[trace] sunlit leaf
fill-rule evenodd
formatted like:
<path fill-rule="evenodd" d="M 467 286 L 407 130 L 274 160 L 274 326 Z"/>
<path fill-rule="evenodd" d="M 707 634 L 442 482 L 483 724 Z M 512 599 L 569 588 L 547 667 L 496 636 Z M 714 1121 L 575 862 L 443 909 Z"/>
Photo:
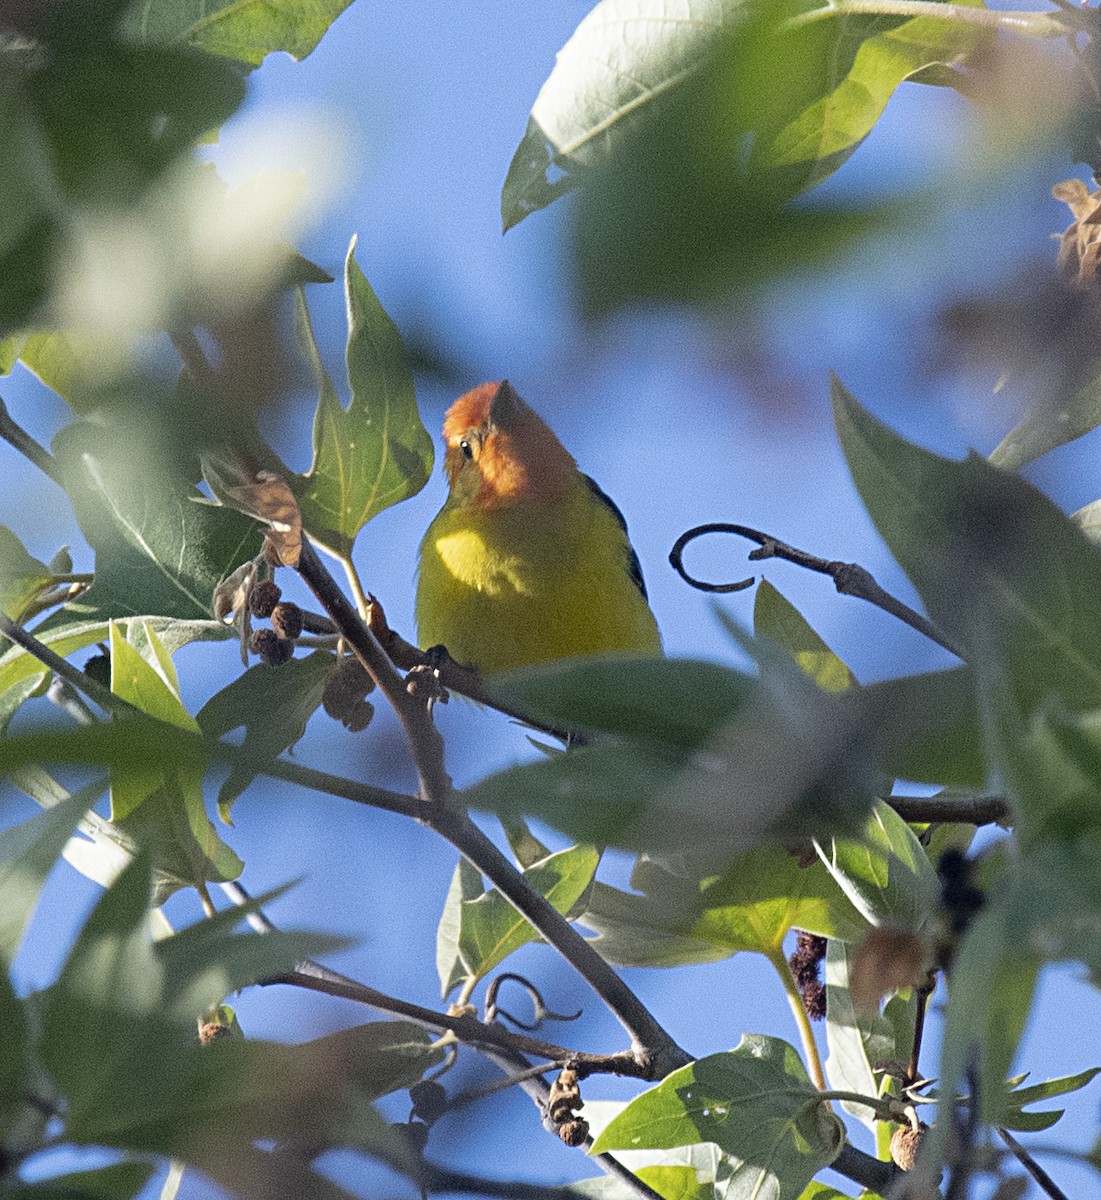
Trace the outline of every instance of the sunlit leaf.
<path fill-rule="evenodd" d="M 122 27 L 122 34 L 137 41 L 155 43 L 184 43 L 239 62 L 250 67 L 258 66 L 268 54 L 280 50 L 299 60 L 307 56 L 351 0 L 293 0 L 274 5 L 263 0 L 217 0 L 212 4 L 196 0 L 190 3 L 179 3 L 174 0 L 138 0 L 129 10 Z"/>
<path fill-rule="evenodd" d="M 724 1195 L 766 1195 L 795 1199 L 816 1173 L 835 1159 L 844 1142 L 844 1129 L 838 1118 L 826 1110 L 794 1049 L 778 1039 L 747 1034 L 735 1050 L 708 1056 L 670 1074 L 661 1084 L 637 1097 L 605 1129 L 594 1143 L 593 1152 L 690 1145 L 699 1142 L 715 1142 L 729 1160 L 731 1171 Z"/>
<path fill-rule="evenodd" d="M 927 854 L 906 822 L 886 802 L 878 801 L 860 837 L 833 840 L 818 846 L 821 859 L 855 907 L 873 926 L 887 924 L 916 934 L 939 906 L 940 889 L 936 874 Z"/>
<path fill-rule="evenodd" d="M 460 859 L 454 870 L 437 929 L 436 944 L 436 965 L 441 984 L 441 996 L 445 998 L 469 975 L 468 969 L 462 958 L 459 947 L 464 904 L 475 899 L 484 893 L 485 887 L 480 873 L 464 859 Z"/>
<path fill-rule="evenodd" d="M 585 17 L 556 57 L 556 64 L 533 105 L 527 131 L 510 164 L 502 195 L 502 218 L 506 231 L 529 213 L 543 207 L 577 183 L 574 172 L 578 165 L 592 163 L 608 153 L 621 128 L 639 109 L 659 101 L 705 63 L 724 30 L 734 28 L 745 8 L 741 0 L 704 0 L 699 4 L 681 0 L 603 0 Z"/>
<path fill-rule="evenodd" d="M 44 586 L 50 582 L 52 575 L 46 565 L 28 554 L 17 536 L 5 526 L 0 526 L 0 610 L 17 623 L 21 622 L 25 613 Z"/>
<path fill-rule="evenodd" d="M 801 669 L 825 691 L 842 692 L 855 685 L 855 679 L 846 664 L 834 654 L 791 603 L 765 579 L 757 587 L 754 610 L 754 630 L 757 635 L 767 637 L 790 653 Z"/>
<path fill-rule="evenodd" d="M 581 923 L 599 934 L 594 944 L 605 958 L 620 965 L 667 966 L 718 960 L 747 949 L 776 957 L 786 934 L 795 927 L 833 938 L 860 939 L 868 927 L 820 863 L 802 866 L 792 854 L 780 848 L 761 848 L 738 855 L 725 873 L 700 879 L 678 875 L 652 861 L 640 858 L 631 877 L 632 894 L 598 882 Z"/>
<path fill-rule="evenodd" d="M 354 240 L 346 258 L 345 279 L 348 325 L 346 360 L 352 400 L 345 410 L 322 363 L 313 336 L 303 295 L 298 293 L 297 319 L 299 340 L 317 378 L 320 391 L 314 426 L 314 459 L 308 474 L 296 481 L 304 524 L 311 534 L 335 552 L 348 554 L 359 529 L 377 513 L 419 491 L 430 476 L 433 458 L 432 439 L 423 426 L 417 408 L 412 377 L 400 334 L 382 307 L 354 257 Z"/>
<path fill-rule="evenodd" d="M 494 889 L 461 903 L 458 951 L 467 978 L 481 979 L 510 954 L 539 935 L 498 890 Z M 558 912 L 567 913 L 583 895 L 591 883 L 600 858 L 599 852 L 591 846 L 575 846 L 551 855 L 523 871 L 523 877 L 528 886 L 547 899 Z"/>
<path fill-rule="evenodd" d="M 1058 1096 L 1069 1094 L 1087 1086 L 1101 1071 L 1101 1067 L 1094 1067 L 1070 1076 L 1060 1077 L 1032 1085 L 1014 1087 L 1006 1097 L 1008 1109 L 1003 1120 L 1003 1127 L 1026 1132 L 1036 1132 L 1053 1126 L 1063 1114 L 1064 1110 L 1044 1110 L 1037 1112 L 1024 1112 L 1025 1106 Z"/>

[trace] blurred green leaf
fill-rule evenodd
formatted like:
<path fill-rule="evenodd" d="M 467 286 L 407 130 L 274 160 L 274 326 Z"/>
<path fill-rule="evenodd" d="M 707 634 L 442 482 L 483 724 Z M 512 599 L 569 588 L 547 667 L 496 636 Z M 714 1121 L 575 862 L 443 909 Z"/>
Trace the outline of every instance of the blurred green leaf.
<path fill-rule="evenodd" d="M 883 766 L 891 777 L 915 781 L 975 787 L 985 784 L 985 766 L 982 754 L 981 729 L 974 674 L 968 667 L 903 677 L 865 686 L 854 700 L 861 723 L 876 744 Z"/>
<path fill-rule="evenodd" d="M 736 27 L 746 9 L 742 0 L 708 0 L 692 5 L 672 5 L 665 0 L 603 0 L 585 17 L 556 57 L 556 64 L 534 103 L 526 132 L 510 164 L 502 194 L 502 220 L 506 231 L 530 213 L 547 205 L 577 183 L 576 169 L 599 162 L 616 144 L 623 127 L 638 110 L 661 100 L 707 61 L 725 29 Z"/>
<path fill-rule="evenodd" d="M 921 595 L 930 614 L 947 635 L 967 650 L 973 650 L 977 623 L 981 618 L 986 636 L 995 638 L 1005 657 L 1005 682 L 1019 701 L 1029 706 L 1052 692 L 1069 705 L 1087 707 L 1101 703 L 1101 609 L 1092 601 L 1101 591 L 1101 553 L 1053 503 L 1019 477 L 1000 471 L 974 455 L 955 463 L 907 443 L 867 413 L 839 383 L 832 387 L 836 425 L 855 483 L 877 528 Z"/>
<path fill-rule="evenodd" d="M 325 686 L 336 662 L 333 653 L 317 650 L 302 658 L 293 658 L 278 667 L 262 664 L 255 665 L 214 695 L 198 713 L 196 719 L 205 734 L 217 738 L 240 726 L 245 726 L 244 745 L 259 758 L 274 758 L 297 743 L 304 734 L 308 720 L 320 705 Z M 229 824 L 232 805 L 252 780 L 254 773 L 243 767 L 235 767 L 221 787 L 218 800 L 219 814 Z"/>
<path fill-rule="evenodd" d="M 130 1200 L 138 1195 L 156 1169 L 155 1164 L 125 1162 L 94 1169 L 69 1173 L 14 1186 L 10 1192 L 11 1197 L 24 1197 L 28 1200 Z"/>
<path fill-rule="evenodd" d="M 849 1091 L 874 1098 L 880 1094 L 880 1083 L 873 1068 L 882 1063 L 908 1063 L 913 1040 L 915 1013 L 915 999 L 903 1000 L 898 994 L 892 997 L 882 1013 L 858 1012 L 853 1004 L 849 990 L 851 950 L 844 942 L 831 939 L 827 948 L 825 979 L 827 994 L 827 1012 L 826 1033 L 830 1053 L 825 1066 L 831 1089 Z M 877 1124 L 874 1111 L 863 1105 L 841 1101 L 841 1107 L 875 1133 Z"/>
<path fill-rule="evenodd" d="M 121 29 L 123 36 L 145 43 L 184 43 L 236 61 L 250 67 L 258 66 L 270 52 L 284 51 L 297 60 L 304 58 L 314 49 L 332 23 L 352 0 L 292 0 L 275 5 L 262 0 L 217 0 L 213 4 L 198 0 L 139 0 L 129 8 Z"/>
<path fill-rule="evenodd" d="M 37 903 L 45 881 L 81 818 L 98 794 L 99 787 L 76 792 L 65 802 L 24 822 L 0 831 L 0 964 L 11 964 Z"/>
<path fill-rule="evenodd" d="M 102 401 L 102 385 L 89 370 L 89 365 L 97 362 L 98 339 L 94 335 L 59 331 L 35 331 L 25 337 L 18 360 L 41 381 L 59 395 L 76 412 L 86 411 Z"/>
<path fill-rule="evenodd" d="M 764 1194 L 794 1200 L 816 1173 L 834 1160 L 844 1144 L 844 1125 L 824 1107 L 795 1049 L 778 1039 L 746 1034 L 735 1050 L 705 1057 L 670 1074 L 661 1084 L 635 1098 L 604 1130 L 593 1145 L 593 1152 L 671 1147 L 711 1141 L 720 1147 L 732 1167 L 724 1194 L 737 1197 Z"/>
<path fill-rule="evenodd" d="M 157 942 L 154 950 L 164 973 L 163 1011 L 187 1024 L 239 989 L 291 969 L 304 960 L 338 952 L 352 943 L 346 938 L 312 932 L 272 930 L 263 934 L 236 932 L 248 914 L 270 904 L 288 889 L 284 887 L 253 898 L 246 904 L 227 909 Z"/>
<path fill-rule="evenodd" d="M 198 478 L 194 433 L 189 446 L 181 446 L 165 428 L 129 410 L 66 426 L 55 440 L 54 450 L 82 530 L 96 552 L 95 581 L 89 591 L 52 620 L 54 625 L 76 621 L 149 615 L 209 620 L 214 587 L 242 563 L 260 553 L 261 535 L 255 522 L 232 510 L 194 502 L 200 495 L 186 476 L 191 469 Z M 124 416 L 129 420 L 125 430 L 118 423 Z"/>
<path fill-rule="evenodd" d="M 781 848 L 761 848 L 738 855 L 723 874 L 701 878 L 676 874 L 659 864 L 641 857 L 630 879 L 636 895 L 597 882 L 581 923 L 599 934 L 594 944 L 609 962 L 632 966 L 668 966 L 720 960 L 744 949 L 776 957 L 789 930 L 797 927 L 831 938 L 860 939 L 868 927 L 819 861 L 802 867 L 795 857 Z"/>
<path fill-rule="evenodd" d="M 500 772 L 464 792 L 466 803 L 507 816 L 538 816 L 581 842 L 639 850 L 704 849 L 726 862 L 731 854 L 769 841 L 787 844 L 814 836 L 813 830 L 859 827 L 880 778 L 861 748 L 859 733 L 837 703 L 793 667 L 763 682 L 711 664 L 649 658 L 565 662 L 494 679 L 494 693 L 561 728 L 611 732 L 564 755 Z"/>
<path fill-rule="evenodd" d="M 359 530 L 378 512 L 417 493 L 430 477 L 434 448 L 418 412 L 412 378 L 400 335 L 378 300 L 354 258 L 355 243 L 353 239 L 345 263 L 345 289 L 348 319 L 347 368 L 352 397 L 348 410 L 343 408 L 314 341 L 304 297 L 299 290 L 296 313 L 300 343 L 318 379 L 319 397 L 314 426 L 314 458 L 309 472 L 295 481 L 305 527 L 335 553 L 348 554 Z"/>
<path fill-rule="evenodd" d="M 1003 1123 L 1003 1127 L 1024 1132 L 1037 1132 L 1053 1126 L 1066 1110 L 1048 1110 L 1037 1112 L 1023 1112 L 1026 1105 L 1074 1092 L 1088 1085 L 1101 1071 L 1101 1067 L 1094 1067 L 1071 1076 L 1061 1077 L 1026 1087 L 1017 1086 L 1010 1090 L 1006 1098 L 1008 1108 Z"/>
<path fill-rule="evenodd" d="M 0 610 L 18 624 L 22 622 L 24 615 L 43 588 L 51 581 L 52 575 L 47 565 L 29 555 L 18 537 L 7 527 L 0 525 Z"/>
<path fill-rule="evenodd" d="M 1082 436 L 1101 425 L 1101 376 L 1068 395 L 1057 394 L 1055 403 L 1047 391 L 1036 399 L 1020 422 L 1008 433 L 989 456 L 989 463 L 1004 470 L 1015 471 L 1053 450 Z"/>
<path fill-rule="evenodd" d="M 43 685 L 49 673 L 35 657 L 20 647 L 10 646 L 0 657 L 0 728 L 19 705 Z M 216 621 L 191 621 L 151 616 L 119 622 L 129 641 L 135 634 L 134 625 L 141 625 L 155 631 L 167 649 L 173 651 L 183 645 L 198 640 L 221 640 L 237 636 L 235 630 Z M 67 617 L 51 629 L 39 626 L 35 631 L 36 638 L 63 658 L 85 648 L 108 639 L 110 622 L 106 620 L 80 621 Z"/>
<path fill-rule="evenodd" d="M 786 34 L 795 43 L 800 36 L 811 39 L 813 54 L 804 50 L 803 62 L 820 61 L 823 78 L 819 86 L 823 94 L 769 138 L 762 151 L 763 162 L 771 168 L 791 173 L 800 189 L 812 188 L 845 163 L 872 130 L 894 92 L 905 81 L 935 65 L 956 63 L 994 43 L 994 31 L 963 22 L 927 16 L 909 20 L 866 14 L 839 13 L 822 28 Z M 983 0 L 964 0 L 975 7 L 984 7 Z"/>
<path fill-rule="evenodd" d="M 457 982 L 483 978 L 510 954 L 539 935 L 498 890 L 494 889 L 461 902 L 458 953 L 464 973 Z M 523 871 L 522 875 L 528 886 L 548 900 L 558 912 L 565 914 L 580 900 L 591 883 L 600 859 L 600 852 L 590 846 L 574 846 L 551 855 Z"/>
<path fill-rule="evenodd" d="M 799 667 L 826 692 L 843 692 L 854 686 L 856 681 L 846 664 L 835 655 L 791 603 L 766 580 L 761 580 L 756 592 L 754 610 L 754 630 L 757 636 L 767 637 L 788 652 Z"/>
<path fill-rule="evenodd" d="M 714 663 L 697 660 L 674 660 L 649 657 L 634 659 L 565 660 L 497 675 L 488 686 L 493 696 L 549 726 L 582 732 L 603 732 L 676 747 L 694 747 L 705 741 L 718 727 L 735 716 L 758 692 L 754 678 Z"/>
<path fill-rule="evenodd" d="M 10 1140 L 13 1128 L 19 1120 L 29 1087 L 30 1064 L 29 1059 L 29 1033 L 23 1005 L 13 991 L 6 962 L 0 972 L 0 1026 L 4 1031 L 4 1053 L 0 1057 L 0 1135 L 7 1144 L 16 1144 L 14 1139 Z M 0 880 L 0 890 L 5 886 Z M 4 848 L 0 842 L 0 854 Z"/>
<path fill-rule="evenodd" d="M 888 924 L 916 934 L 939 907 L 941 887 L 927 854 L 906 822 L 886 802 L 878 801 L 861 836 L 836 840 L 817 846 L 822 861 L 858 911 L 874 926 Z"/>

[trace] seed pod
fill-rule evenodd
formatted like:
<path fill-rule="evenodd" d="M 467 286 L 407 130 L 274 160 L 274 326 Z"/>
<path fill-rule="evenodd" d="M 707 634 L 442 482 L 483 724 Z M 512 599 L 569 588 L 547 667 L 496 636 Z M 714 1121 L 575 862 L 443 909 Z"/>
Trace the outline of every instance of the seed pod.
<path fill-rule="evenodd" d="M 303 628 L 303 615 L 301 609 L 292 602 L 284 601 L 276 605 L 270 616 L 272 627 L 278 636 L 286 640 L 294 641 L 301 635 Z"/>
<path fill-rule="evenodd" d="M 412 1153 L 418 1156 L 422 1154 L 426 1145 L 429 1131 L 428 1126 L 420 1121 L 414 1120 L 407 1123 L 397 1123 L 390 1126 L 394 1132 L 404 1139 Z"/>
<path fill-rule="evenodd" d="M 230 1026 L 216 1021 L 208 1021 L 201 1026 L 198 1033 L 200 1045 L 205 1047 L 218 1038 L 230 1036 L 232 1032 Z"/>
<path fill-rule="evenodd" d="M 446 1111 L 448 1100 L 447 1092 L 441 1084 L 432 1080 L 422 1080 L 409 1089 L 413 1108 L 413 1116 L 420 1119 L 427 1125 L 431 1125 Z"/>
<path fill-rule="evenodd" d="M 250 609 L 253 615 L 262 619 L 269 618 L 280 601 L 281 595 L 281 588 L 272 580 L 263 580 L 253 588 L 249 598 Z"/>
<path fill-rule="evenodd" d="M 573 1147 L 581 1146 L 589 1135 L 589 1127 L 587 1122 L 582 1118 L 576 1118 L 560 1125 L 557 1130 L 559 1138 L 568 1146 Z"/>
<path fill-rule="evenodd" d="M 367 728 L 373 717 L 375 710 L 373 704 L 364 700 L 355 703 L 350 710 L 341 721 L 350 732 L 360 732 Z"/>
<path fill-rule="evenodd" d="M 278 666 L 289 660 L 293 655 L 293 643 L 281 638 L 271 629 L 261 629 L 255 631 L 249 641 L 249 649 L 269 665 Z"/>
<path fill-rule="evenodd" d="M 892 1159 L 901 1170 L 908 1171 L 913 1168 L 925 1131 L 921 1128 L 912 1128 L 908 1126 L 902 1126 L 895 1130 L 890 1140 L 890 1151 Z"/>

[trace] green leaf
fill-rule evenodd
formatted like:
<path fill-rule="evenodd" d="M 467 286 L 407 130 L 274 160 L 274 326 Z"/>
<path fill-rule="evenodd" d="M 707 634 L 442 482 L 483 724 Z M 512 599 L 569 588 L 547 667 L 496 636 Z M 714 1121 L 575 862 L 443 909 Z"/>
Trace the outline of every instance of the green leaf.
<path fill-rule="evenodd" d="M 236 61 L 250 67 L 258 66 L 269 53 L 283 50 L 296 60 L 302 60 L 314 49 L 332 23 L 352 0 L 291 0 L 275 5 L 259 0 L 217 0 L 212 4 L 197 0 L 181 3 L 176 0 L 139 0 L 129 10 L 121 29 L 123 35 L 139 42 L 187 44 Z"/>
<path fill-rule="evenodd" d="M 1082 436 L 1101 425 L 1101 375 L 1084 387 L 1068 396 L 1056 395 L 1056 403 L 1047 389 L 1036 399 L 1020 422 L 1010 431 L 989 456 L 990 463 L 1004 470 L 1015 471 L 1053 450 Z"/>
<path fill-rule="evenodd" d="M 43 686 L 50 673 L 37 658 L 18 646 L 11 646 L 0 657 L 0 728 L 21 704 Z M 237 635 L 235 630 L 215 621 L 187 621 L 169 618 L 143 616 L 131 620 L 118 622 L 128 640 L 137 640 L 139 627 L 155 631 L 165 648 L 173 652 L 182 645 L 201 640 L 223 640 Z M 80 621 L 69 614 L 55 624 L 52 618 L 47 629 L 40 626 L 35 629 L 36 638 L 62 657 L 67 657 L 80 650 L 109 639 L 110 622 L 105 620 Z"/>
<path fill-rule="evenodd" d="M 531 924 L 494 888 L 461 903 L 458 953 L 465 970 L 463 980 L 483 978 L 510 954 L 538 936 Z M 548 900 L 557 911 L 566 915 L 581 898 L 591 883 L 600 859 L 600 852 L 589 846 L 575 846 L 551 855 L 523 871 L 523 877 L 528 886 Z"/>
<path fill-rule="evenodd" d="M 311 932 L 274 930 L 262 935 L 234 932 L 247 915 L 269 904 L 288 889 L 284 887 L 209 917 L 156 943 L 155 952 L 164 974 L 162 1010 L 186 1023 L 218 1004 L 225 997 L 245 986 L 290 970 L 308 958 L 334 953 L 349 947 L 350 939 Z"/>
<path fill-rule="evenodd" d="M 8 527 L 0 526 L 0 610 L 18 624 L 22 621 L 28 609 L 44 587 L 51 582 L 52 574 L 46 565 L 28 554 L 18 537 Z"/>
<path fill-rule="evenodd" d="M 81 818 L 99 793 L 100 788 L 96 785 L 74 793 L 65 803 L 0 832 L 0 963 L 6 966 L 13 960 L 37 903 L 45 881 Z"/>
<path fill-rule="evenodd" d="M 908 79 L 933 66 L 954 63 L 992 43 L 993 31 L 962 22 L 929 17 L 900 21 L 896 18 L 839 13 L 825 30 L 816 30 L 810 35 L 819 48 L 822 95 L 773 135 L 761 154 L 770 167 L 789 170 L 804 189 L 817 185 L 850 158 L 874 127 L 895 90 Z M 982 0 L 966 0 L 977 7 L 983 7 Z"/>
<path fill-rule="evenodd" d="M 1002 1127 L 1025 1132 L 1037 1132 L 1053 1126 L 1063 1114 L 1064 1110 L 1043 1111 L 1027 1113 L 1023 1111 L 1026 1105 L 1079 1090 L 1089 1084 L 1101 1071 L 1101 1067 L 1094 1067 L 1074 1075 L 1061 1077 L 1026 1087 L 1020 1086 L 1013 1088 L 1006 1097 L 1007 1111 Z"/>
<path fill-rule="evenodd" d="M 298 337 L 317 377 L 320 391 L 314 426 L 314 458 L 309 473 L 296 481 L 304 526 L 335 553 L 348 554 L 361 527 L 380 511 L 417 493 L 429 479 L 433 460 L 432 440 L 421 421 L 416 403 L 413 382 L 401 337 L 355 260 L 353 239 L 345 263 L 345 289 L 348 319 L 347 368 L 352 400 L 345 411 L 319 358 L 302 292 L 298 293 L 297 310 Z"/>
<path fill-rule="evenodd" d="M 244 746 L 259 759 L 274 758 L 298 742 L 305 733 L 306 724 L 321 702 L 325 686 L 336 661 L 333 653 L 315 651 L 303 658 L 293 658 L 278 667 L 262 664 L 254 666 L 213 696 L 197 714 L 197 722 L 206 735 L 217 738 L 240 726 L 245 726 Z M 254 777 L 254 773 L 243 767 L 235 767 L 220 789 L 218 803 L 220 815 L 228 824 L 233 803 Z"/>
<path fill-rule="evenodd" d="M 708 1056 L 670 1074 L 661 1084 L 635 1098 L 595 1141 L 592 1152 L 682 1146 L 703 1142 L 715 1142 L 729 1160 L 731 1172 L 723 1194 L 740 1198 L 765 1194 L 778 1200 L 794 1200 L 816 1173 L 834 1160 L 844 1144 L 844 1127 L 823 1105 L 794 1048 L 777 1039 L 747 1034 L 735 1050 Z"/>
<path fill-rule="evenodd" d="M 256 523 L 230 509 L 195 503 L 200 494 L 183 477 L 175 454 L 183 453 L 150 424 L 128 428 L 125 437 L 105 419 L 68 425 L 55 439 L 54 450 L 83 532 L 96 552 L 95 582 L 89 591 L 56 619 L 56 623 L 151 615 L 194 620 L 210 619 L 213 588 L 239 565 L 260 553 L 261 535 Z M 189 462 L 197 474 L 192 443 Z"/>
<path fill-rule="evenodd" d="M 463 905 L 483 894 L 485 890 L 481 874 L 464 859 L 460 859 L 453 873 L 437 929 L 436 948 L 436 965 L 441 984 L 441 996 L 445 998 L 465 979 L 469 977 L 469 971 L 461 956 L 459 945 L 463 914 Z"/>
<path fill-rule="evenodd" d="M 89 366 L 97 361 L 98 342 L 94 335 L 55 331 L 36 331 L 25 338 L 19 357 L 21 363 L 46 385 L 58 394 L 76 412 L 86 411 L 103 401 L 102 382 L 97 382 L 94 374 L 89 372 Z"/>
<path fill-rule="evenodd" d="M 874 741 L 885 771 L 893 778 L 966 787 L 981 787 L 986 780 L 975 678 L 970 668 L 959 668 L 899 678 L 865 686 L 853 700 L 862 726 Z"/>
<path fill-rule="evenodd" d="M 673 10 L 664 0 L 603 0 L 585 17 L 557 55 L 554 68 L 535 99 L 526 133 L 510 164 L 502 194 L 502 222 L 506 231 L 532 212 L 542 208 L 576 184 L 578 168 L 592 165 L 612 151 L 623 128 L 635 113 L 673 92 L 706 62 L 724 31 L 736 27 L 745 11 L 741 0 L 708 0 Z M 563 172 L 555 179 L 549 173 Z"/>
<path fill-rule="evenodd" d="M 12 1193 L 13 1197 L 24 1197 L 28 1200 L 130 1200 L 138 1195 L 156 1169 L 155 1165 L 133 1162 L 125 1162 L 89 1170 L 75 1172 L 18 1185 Z"/>
<path fill-rule="evenodd" d="M 826 692 L 843 692 L 854 686 L 856 681 L 846 664 L 834 654 L 791 603 L 765 579 L 757 587 L 754 610 L 754 629 L 757 636 L 767 637 L 787 651 L 803 671 Z"/>
<path fill-rule="evenodd" d="M 4 1030 L 4 1053 L 0 1058 L 0 1136 L 8 1146 L 18 1144 L 11 1136 L 21 1117 L 27 1094 L 30 1090 L 29 1079 L 31 1072 L 27 1020 L 23 1005 L 15 994 L 5 965 L 0 972 L 0 1025 Z"/>
<path fill-rule="evenodd" d="M 913 1040 L 916 1003 L 913 997 L 906 1001 L 897 995 L 891 998 L 883 1013 L 857 1012 L 849 993 L 850 949 L 843 942 L 830 939 L 827 949 L 825 979 L 827 994 L 827 1015 L 826 1032 L 830 1054 L 825 1065 L 831 1089 L 853 1092 L 874 1098 L 882 1092 L 874 1068 L 876 1063 L 908 1062 Z M 865 1105 L 841 1101 L 841 1108 L 875 1132 L 877 1123 L 874 1111 Z"/>
<path fill-rule="evenodd" d="M 499 773 L 463 793 L 467 803 L 507 816 L 536 815 L 580 841 L 635 850 L 705 849 L 725 863 L 732 854 L 768 841 L 789 843 L 829 829 L 860 826 L 879 778 L 860 748 L 854 727 L 835 699 L 824 694 L 793 667 L 764 682 L 711 664 L 650 658 L 561 663 L 494 680 L 494 693 L 560 728 L 610 732 L 569 753 Z"/>
<path fill-rule="evenodd" d="M 1005 657 L 1005 682 L 1019 702 L 1029 707 L 1051 692 L 1073 707 L 1101 704 L 1101 609 L 1091 601 L 1101 591 L 1101 553 L 1054 504 L 1019 477 L 999 471 L 974 454 L 962 462 L 951 462 L 904 441 L 865 412 L 836 381 L 833 390 L 835 421 L 855 483 L 878 530 L 918 590 L 932 618 L 965 652 L 974 651 L 980 621 L 983 637 L 995 639 Z"/>
<path fill-rule="evenodd" d="M 889 924 L 916 934 L 940 905 L 940 888 L 936 873 L 926 853 L 907 823 L 886 802 L 878 801 L 861 837 L 850 839 L 835 839 L 817 848 L 822 861 L 858 911 L 874 926 Z"/>
<path fill-rule="evenodd" d="M 860 939 L 868 927 L 819 861 L 803 868 L 794 856 L 779 848 L 761 848 L 738 855 L 723 874 L 700 877 L 676 874 L 659 864 L 641 857 L 630 879 L 634 894 L 597 883 L 581 923 L 599 935 L 594 945 L 609 962 L 632 966 L 669 966 L 719 960 L 744 949 L 776 957 L 787 932 L 797 927 L 831 938 Z"/>

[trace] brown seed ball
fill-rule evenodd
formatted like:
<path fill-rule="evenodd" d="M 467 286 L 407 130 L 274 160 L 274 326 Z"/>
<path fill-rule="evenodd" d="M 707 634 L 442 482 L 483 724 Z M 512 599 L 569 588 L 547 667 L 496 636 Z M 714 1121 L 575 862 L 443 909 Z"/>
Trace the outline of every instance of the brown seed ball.
<path fill-rule="evenodd" d="M 374 715 L 374 706 L 369 702 L 365 700 L 356 702 L 352 708 L 342 719 L 344 726 L 351 732 L 359 732 L 367 728 Z"/>
<path fill-rule="evenodd" d="M 280 638 L 272 629 L 255 630 L 250 639 L 249 647 L 252 652 L 257 655 L 268 665 L 278 666 L 288 661 L 293 655 L 293 643 Z"/>
<path fill-rule="evenodd" d="M 303 615 L 301 610 L 295 603 L 284 601 L 275 606 L 270 615 L 272 628 L 279 637 L 291 641 L 295 640 L 301 635 L 303 628 Z"/>
<path fill-rule="evenodd" d="M 232 1032 L 231 1028 L 227 1025 L 216 1022 L 205 1022 L 199 1030 L 199 1037 L 200 1045 L 206 1046 L 218 1038 L 230 1036 Z"/>
<path fill-rule="evenodd" d="M 253 589 L 249 596 L 250 611 L 257 618 L 265 619 L 271 616 L 281 597 L 281 588 L 271 580 L 265 580 L 258 583 Z"/>
<path fill-rule="evenodd" d="M 904 1126 L 895 1130 L 890 1140 L 890 1151 L 892 1159 L 899 1168 L 905 1171 L 909 1171 L 913 1168 L 925 1131 Z"/>
<path fill-rule="evenodd" d="M 448 1100 L 447 1092 L 443 1086 L 434 1080 L 422 1080 L 410 1089 L 410 1097 L 413 1107 L 413 1115 L 428 1125 L 432 1124 L 446 1111 Z"/>
<path fill-rule="evenodd" d="M 346 723 L 347 719 L 363 707 L 364 697 L 374 688 L 374 682 L 356 658 L 347 657 L 340 660 L 326 682 L 322 697 L 322 704 L 326 713 L 332 718 Z"/>
<path fill-rule="evenodd" d="M 587 1121 L 581 1118 L 576 1118 L 561 1124 L 558 1128 L 558 1136 L 567 1146 L 574 1147 L 581 1146 L 589 1135 L 589 1127 Z"/>

